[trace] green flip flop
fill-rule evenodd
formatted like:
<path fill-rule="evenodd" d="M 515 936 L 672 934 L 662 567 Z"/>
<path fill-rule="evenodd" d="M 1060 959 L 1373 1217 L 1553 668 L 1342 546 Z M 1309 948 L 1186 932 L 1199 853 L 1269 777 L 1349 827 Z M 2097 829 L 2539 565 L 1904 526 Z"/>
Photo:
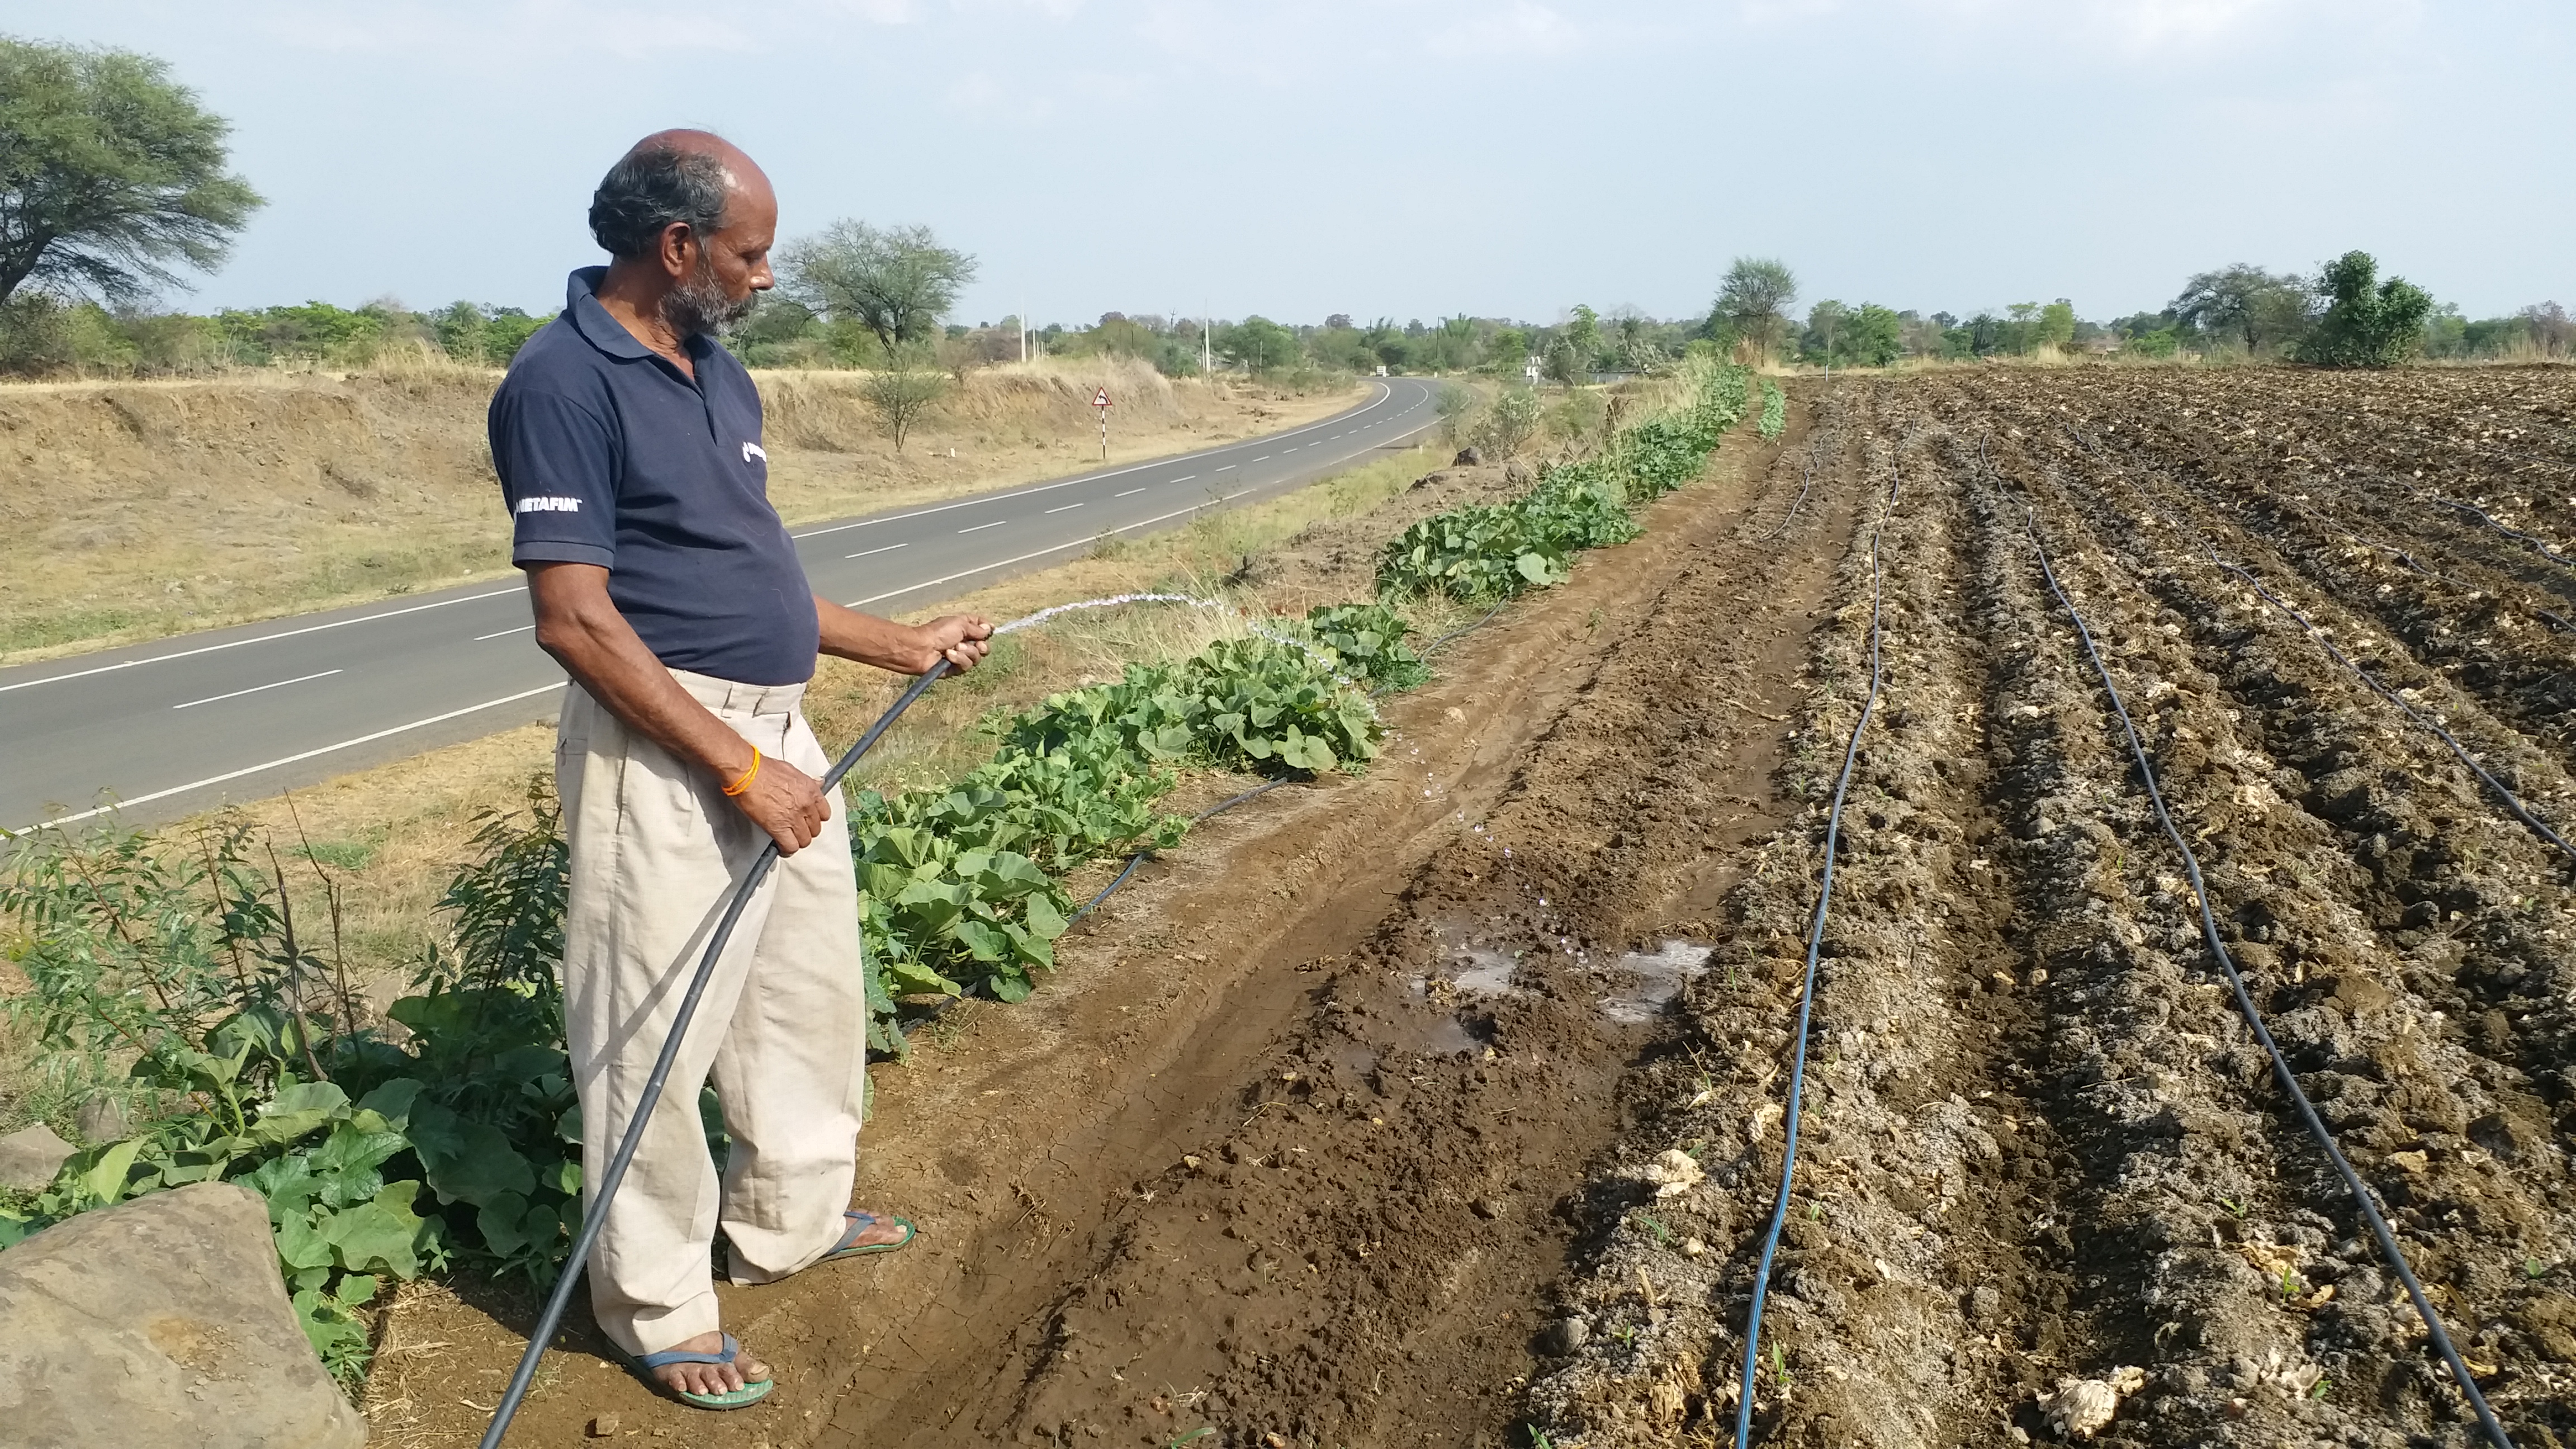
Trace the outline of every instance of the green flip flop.
<path fill-rule="evenodd" d="M 882 1220 L 867 1212 L 850 1209 L 844 1215 L 852 1223 L 844 1234 L 839 1245 L 824 1255 L 822 1261 L 893 1252 L 909 1244 L 916 1235 L 915 1225 L 900 1215 L 891 1216 L 890 1221 L 902 1229 L 902 1236 L 891 1242 L 855 1245 L 853 1240 Z"/>
<path fill-rule="evenodd" d="M 612 1355 L 653 1390 L 685 1404 L 706 1410 L 733 1410 L 747 1407 L 767 1397 L 775 1386 L 769 1378 L 744 1384 L 742 1388 L 719 1394 L 702 1394 L 677 1389 L 654 1376 L 652 1370 L 672 1364 L 731 1365 L 739 1355 L 739 1344 L 729 1332 L 722 1335 L 723 1350 L 719 1355 L 673 1349 L 634 1356 L 612 1341 L 608 1344 Z"/>

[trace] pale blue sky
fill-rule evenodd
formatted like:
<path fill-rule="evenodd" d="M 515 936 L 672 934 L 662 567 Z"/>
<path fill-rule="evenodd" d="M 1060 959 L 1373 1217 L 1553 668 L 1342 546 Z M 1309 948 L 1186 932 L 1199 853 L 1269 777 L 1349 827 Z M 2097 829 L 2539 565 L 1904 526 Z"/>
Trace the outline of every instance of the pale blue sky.
<path fill-rule="evenodd" d="M 1696 315 L 1735 254 L 1780 254 L 1799 271 L 1804 296 L 1958 312 L 2067 295 L 2092 318 L 2161 305 L 2189 272 L 2239 260 L 2300 270 L 2356 245 L 2476 316 L 2551 297 L 2576 306 L 2576 5 L 2564 0 L 1550 0 L 779 0 L 761 5 L 635 0 L 139 3 L 0 0 L 0 34 L 129 46 L 159 55 L 234 123 L 237 165 L 270 199 L 223 272 L 171 300 L 193 308 L 392 295 L 420 307 L 464 297 L 548 309 L 568 268 L 597 259 L 581 222 L 590 187 L 627 142 L 660 125 L 707 124 L 743 143 L 778 180 L 788 236 L 841 216 L 927 224 L 983 261 L 961 318 L 1085 322 L 1105 310 L 1425 317 L 1460 311 L 1551 321 L 1573 302 Z"/>

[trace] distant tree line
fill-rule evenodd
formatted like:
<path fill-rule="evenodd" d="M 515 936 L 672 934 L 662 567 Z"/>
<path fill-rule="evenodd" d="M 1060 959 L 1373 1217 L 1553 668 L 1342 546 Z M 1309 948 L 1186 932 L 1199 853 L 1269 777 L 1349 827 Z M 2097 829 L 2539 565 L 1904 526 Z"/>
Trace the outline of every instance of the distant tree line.
<path fill-rule="evenodd" d="M 1777 259 L 1741 258 L 1729 269 L 1701 334 L 1743 357 L 1799 361 L 1818 366 L 1886 366 L 1903 359 L 1970 359 L 2116 353 L 2153 359 L 2186 355 L 2350 367 L 2388 365 L 2415 359 L 2576 361 L 2576 323 L 2557 302 L 2535 304 L 2507 316 L 2472 321 L 2402 278 L 2381 279 L 2373 256 L 2356 250 L 2323 265 L 2312 277 L 2239 264 L 2192 276 L 2165 308 L 2100 322 L 2079 317 L 2070 299 L 2022 302 L 1964 317 L 1824 299 L 1811 304 L 1800 322 L 1790 308 L 1798 293 L 1794 273 Z"/>

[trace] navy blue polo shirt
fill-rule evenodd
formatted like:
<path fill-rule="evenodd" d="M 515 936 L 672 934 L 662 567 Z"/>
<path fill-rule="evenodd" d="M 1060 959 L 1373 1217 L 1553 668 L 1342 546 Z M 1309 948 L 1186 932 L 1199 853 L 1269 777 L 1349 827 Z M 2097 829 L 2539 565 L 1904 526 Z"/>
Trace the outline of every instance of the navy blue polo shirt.
<path fill-rule="evenodd" d="M 741 362 L 707 337 L 689 340 L 694 379 L 638 341 L 594 296 L 606 269 L 593 267 L 571 273 L 565 310 L 520 348 L 489 408 L 490 451 L 515 523 L 513 563 L 576 562 L 607 567 L 610 597 L 647 646 L 669 667 L 762 687 L 805 682 L 814 673 L 820 633 L 814 600 L 784 525 L 767 499 L 761 399 Z"/>

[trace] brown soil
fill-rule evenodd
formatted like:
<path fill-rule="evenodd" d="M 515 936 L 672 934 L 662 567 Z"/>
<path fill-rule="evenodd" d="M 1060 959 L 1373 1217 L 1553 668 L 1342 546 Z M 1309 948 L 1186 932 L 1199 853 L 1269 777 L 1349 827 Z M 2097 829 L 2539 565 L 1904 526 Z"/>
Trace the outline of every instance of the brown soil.
<path fill-rule="evenodd" d="M 878 1077 L 860 1195 L 923 1223 L 913 1250 L 766 1289 L 726 1293 L 731 1326 L 779 1368 L 777 1406 L 721 1420 L 664 1405 L 598 1363 L 581 1328 L 521 1420 L 520 1443 L 566 1443 L 594 1414 L 712 1444 L 1103 1442 L 1158 1446 L 1210 1425 L 1229 1443 L 1491 1443 L 1513 1421 L 1545 1303 L 1565 1265 L 1589 1162 L 1625 1124 L 1623 1078 L 1670 1047 L 1663 985 L 1622 963 L 1623 952 L 1700 930 L 1752 841 L 1779 824 L 1768 783 L 1830 551 L 1761 542 L 1800 480 L 1737 438 L 1706 483 L 1652 510 L 1648 534 L 1449 648 L 1436 683 L 1389 702 L 1390 751 L 1366 777 L 1276 793 L 1204 827 L 1067 944 L 1064 969 L 1026 1006 L 978 1008 Z M 427 1293 L 394 1314 L 376 1424 L 391 1443 L 467 1429 L 471 1408 L 425 1408 L 427 1378 L 485 1405 L 517 1348 L 482 1315 L 525 1323 L 525 1302 Z M 1329 568 L 1345 546 L 1331 524 L 1310 533 L 1283 569 Z M 1820 541 L 1848 528 L 1849 496 L 1809 501 Z M 1424 492 L 1495 486 L 1466 474 Z"/>
<path fill-rule="evenodd" d="M 2567 1281 L 2576 1228 L 2565 1158 L 2571 862 L 2502 814 L 2450 754 L 2202 551 L 2245 564 L 2453 730 L 2545 814 L 2566 822 L 2563 640 L 2515 611 L 2557 607 L 2568 586 L 2518 545 L 2413 495 L 2407 484 L 2520 512 L 2541 479 L 2519 471 L 2520 503 L 2463 438 L 2566 418 L 2568 375 L 2467 374 L 2361 381 L 2298 373 L 2076 371 L 1840 387 L 1843 485 L 1881 497 L 1905 478 L 1886 530 L 1887 683 L 1853 778 L 1816 1006 L 1798 1184 L 1767 1307 L 1755 1430 L 1770 1444 L 1979 1444 L 2051 1434 L 2037 1398 L 2063 1381 L 2144 1370 L 2102 1441 L 2125 1444 L 2472 1444 L 2480 1436 L 2339 1183 L 2280 1093 L 2203 946 L 2178 858 L 2156 825 L 2104 692 L 2041 580 L 2025 519 L 2034 517 L 2147 739 L 2165 793 L 2201 858 L 2224 935 L 2306 1091 L 2385 1205 L 2413 1265 L 2517 1443 L 2559 1444 L 2576 1428 Z M 1723 1442 L 1731 1433 L 1752 1260 L 1781 1170 L 1777 1107 L 1832 778 L 1865 681 L 1870 571 L 1856 539 L 1838 588 L 1790 783 L 1818 807 L 1775 844 L 1779 870 L 1733 894 L 1716 959 L 1685 1005 L 1706 1078 L 1670 1062 L 1631 1083 L 1641 1119 L 1589 1229 L 1602 1242 L 1569 1297 L 1592 1339 L 1533 1390 L 1534 1419 L 1561 1444 Z M 1647 1211 L 1635 1166 L 1667 1146 L 1695 1146 L 1709 1184 Z M 1707 1242 L 1698 1258 L 1665 1247 L 1663 1234 Z M 2349 534 L 2412 550 L 2414 569 Z"/>

